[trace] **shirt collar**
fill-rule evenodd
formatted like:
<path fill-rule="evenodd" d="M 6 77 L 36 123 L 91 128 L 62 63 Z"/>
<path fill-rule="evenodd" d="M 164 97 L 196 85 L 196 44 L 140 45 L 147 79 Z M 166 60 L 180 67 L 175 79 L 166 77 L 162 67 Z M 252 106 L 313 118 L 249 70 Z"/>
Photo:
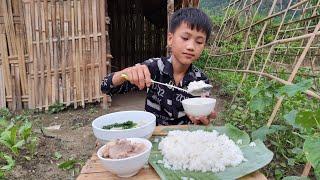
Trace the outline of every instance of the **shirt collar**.
<path fill-rule="evenodd" d="M 182 86 L 184 86 L 188 84 L 190 83 L 188 82 L 194 81 L 196 79 L 195 68 L 193 64 L 191 64 L 188 69 L 183 79 Z M 169 56 L 171 57 L 165 59 L 163 62 L 164 64 L 163 73 L 169 76 L 173 79 L 173 71 L 172 60 L 172 56 Z"/>

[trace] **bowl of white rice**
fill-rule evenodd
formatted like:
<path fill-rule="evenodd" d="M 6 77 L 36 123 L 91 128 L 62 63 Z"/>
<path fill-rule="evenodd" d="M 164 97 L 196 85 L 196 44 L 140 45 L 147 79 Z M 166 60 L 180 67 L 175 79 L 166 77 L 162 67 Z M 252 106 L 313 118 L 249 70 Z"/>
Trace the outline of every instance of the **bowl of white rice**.
<path fill-rule="evenodd" d="M 196 97 L 198 98 L 191 98 L 183 100 L 182 103 L 185 113 L 189 115 L 197 117 L 202 116 L 206 116 L 210 115 L 211 112 L 215 110 L 214 109 L 216 103 L 216 99 L 212 98 Z"/>

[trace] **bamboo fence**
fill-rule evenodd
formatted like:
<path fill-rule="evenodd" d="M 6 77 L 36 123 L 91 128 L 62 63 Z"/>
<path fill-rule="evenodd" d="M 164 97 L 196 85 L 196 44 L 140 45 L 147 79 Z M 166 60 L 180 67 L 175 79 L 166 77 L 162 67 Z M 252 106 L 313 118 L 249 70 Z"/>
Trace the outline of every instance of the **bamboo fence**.
<path fill-rule="evenodd" d="M 297 74 L 301 75 L 298 69 L 305 68 L 312 70 L 304 75 L 314 79 L 314 86 L 313 90 L 308 90 L 304 93 L 320 101 L 320 89 L 318 84 L 320 77 L 320 60 L 319 55 L 320 43 L 319 39 L 320 33 L 320 1 L 303 0 L 299 1 L 289 0 L 287 7 L 284 7 L 276 9 L 278 0 L 274 0 L 263 18 L 259 17 L 259 14 L 263 13 L 262 5 L 268 0 L 257 0 L 253 1 L 241 0 L 231 0 L 229 4 L 225 9 L 225 15 L 218 32 L 210 48 L 210 55 L 206 62 L 205 69 L 207 72 L 212 71 L 227 71 L 237 73 L 243 73 L 242 78 L 233 97 L 232 104 L 238 95 L 249 74 L 258 77 L 255 87 L 259 85 L 261 78 L 265 78 L 277 81 L 278 83 L 286 85 L 293 84 Z M 222 44 L 236 39 L 237 37 L 241 37 L 242 46 L 240 50 L 226 52 L 221 48 Z M 285 98 L 282 95 L 277 101 L 267 122 L 268 128 L 277 118 L 277 113 Z M 289 75 L 287 80 L 280 77 L 280 69 Z M 309 162 L 305 167 L 303 175 L 308 175 L 310 168 Z M 253 42 L 251 34 L 258 34 L 258 37 Z M 224 63 L 215 63 L 218 61 L 228 61 Z M 266 34 L 273 35 L 266 38 Z"/>
<path fill-rule="evenodd" d="M 100 92 L 100 83 L 102 79 L 110 70 L 110 61 L 111 57 L 108 36 L 108 24 L 106 24 L 108 18 L 105 9 L 106 4 L 104 0 L 21 0 L 14 1 L 8 0 L 2 0 L 0 6 L 0 84 L 0 107 L 8 107 L 13 110 L 25 108 L 42 110 L 46 110 L 52 105 L 56 103 L 62 103 L 68 106 L 73 105 L 75 108 L 79 106 L 85 107 L 85 103 L 96 102 L 102 102 L 106 106 L 109 99 Z"/>

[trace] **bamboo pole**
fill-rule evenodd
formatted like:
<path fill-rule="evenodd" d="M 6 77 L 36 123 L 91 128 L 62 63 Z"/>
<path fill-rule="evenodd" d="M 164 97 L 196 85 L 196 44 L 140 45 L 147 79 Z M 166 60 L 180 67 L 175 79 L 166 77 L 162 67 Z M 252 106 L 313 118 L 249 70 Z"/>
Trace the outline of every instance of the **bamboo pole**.
<path fill-rule="evenodd" d="M 168 25 L 167 30 L 168 34 L 170 32 L 169 27 L 170 29 L 170 23 L 169 23 L 174 12 L 174 0 L 167 0 L 167 19 Z M 167 56 L 169 56 L 171 49 L 170 51 L 170 47 L 167 46 Z"/>
<path fill-rule="evenodd" d="M 248 70 L 241 70 L 229 69 L 225 69 L 210 67 L 205 68 L 208 70 L 215 70 L 222 71 L 235 72 L 248 73 L 252 74 L 259 75 L 275 80 L 285 85 L 293 85 L 293 83 L 282 79 L 267 73 L 263 73 L 258 71 Z M 308 95 L 320 100 L 320 95 L 315 92 L 314 92 L 310 90 L 306 90 L 305 93 L 308 94 Z"/>
<path fill-rule="evenodd" d="M 103 34 L 101 37 L 102 56 L 101 60 L 102 68 L 101 67 L 100 81 L 103 79 L 106 74 L 110 72 L 110 68 L 108 71 L 108 67 L 111 67 L 110 57 L 107 57 L 106 54 L 111 54 L 110 49 L 110 40 L 108 34 L 104 33 L 107 31 L 108 33 L 109 28 L 109 24 L 105 25 L 105 18 L 108 17 L 108 5 L 109 7 L 108 1 L 106 1 L 100 0 L 99 7 L 100 5 L 100 15 L 101 31 Z M 108 104 L 109 98 L 111 101 L 111 98 L 107 96 L 103 96 L 102 103 L 102 108 L 108 110 Z M 101 90 L 100 92 L 100 96 L 102 96 Z"/>
<path fill-rule="evenodd" d="M 12 84 L 12 83 L 10 71 L 10 65 L 8 59 L 8 50 L 6 45 L 7 43 L 5 34 L 0 34 L 0 50 L 3 61 L 2 67 L 3 73 L 4 82 L 5 82 L 6 96 L 12 97 L 13 96 L 12 91 L 13 93 Z M 9 107 L 13 107 L 13 104 L 11 103 L 8 104 Z"/>

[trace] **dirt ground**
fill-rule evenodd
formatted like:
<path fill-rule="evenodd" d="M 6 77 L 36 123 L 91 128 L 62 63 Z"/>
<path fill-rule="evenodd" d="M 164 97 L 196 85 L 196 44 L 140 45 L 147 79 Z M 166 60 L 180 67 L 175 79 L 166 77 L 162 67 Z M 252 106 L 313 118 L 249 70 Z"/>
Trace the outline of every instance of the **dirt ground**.
<path fill-rule="evenodd" d="M 88 105 L 85 109 L 80 108 L 75 110 L 71 108 L 56 114 L 45 114 L 47 113 L 36 114 L 32 117 L 35 130 L 39 139 L 36 154 L 31 160 L 19 159 L 16 163 L 16 167 L 9 175 L 8 179 L 22 179 L 26 180 L 43 179 L 61 179 L 65 180 L 70 179 L 76 179 L 82 167 L 95 151 L 95 138 L 92 131 L 91 122 L 97 117 L 110 112 L 129 110 L 144 110 L 145 92 L 133 92 L 123 95 L 118 95 L 113 97 L 112 106 L 108 111 L 103 109 L 98 105 Z M 63 170 L 58 168 L 58 164 L 59 164 L 71 158 L 77 160 L 76 167 L 69 170 Z M 222 110 L 224 101 L 218 98 L 218 102 L 216 110 L 218 113 Z M 55 152 L 59 152 L 62 156 L 58 161 L 55 157 Z M 49 130 L 45 128 L 57 126 L 61 125 L 59 129 Z M 43 134 L 41 131 L 43 128 Z"/>

